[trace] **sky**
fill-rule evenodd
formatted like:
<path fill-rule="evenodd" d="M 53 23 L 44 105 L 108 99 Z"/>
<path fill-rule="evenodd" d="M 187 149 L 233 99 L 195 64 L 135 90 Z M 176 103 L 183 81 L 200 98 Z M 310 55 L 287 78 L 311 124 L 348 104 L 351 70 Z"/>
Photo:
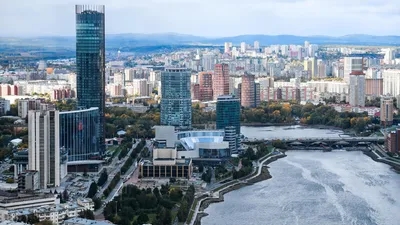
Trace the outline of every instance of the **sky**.
<path fill-rule="evenodd" d="M 170 32 L 210 37 L 225 37 L 246 34 L 264 34 L 269 35 L 286 34 L 307 36 L 312 35 L 319 35 L 340 36 L 350 34 L 390 35 L 400 35 L 400 7 L 399 0 L 0 0 L 0 36 L 75 36 L 75 4 L 104 4 L 106 8 L 106 33 L 110 34 L 129 33 L 163 33 Z"/>

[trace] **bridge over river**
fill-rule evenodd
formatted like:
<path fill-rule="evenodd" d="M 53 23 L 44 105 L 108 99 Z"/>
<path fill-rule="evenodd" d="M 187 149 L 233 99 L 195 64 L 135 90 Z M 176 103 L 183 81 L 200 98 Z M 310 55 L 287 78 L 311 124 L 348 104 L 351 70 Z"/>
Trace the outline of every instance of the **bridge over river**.
<path fill-rule="evenodd" d="M 366 146 L 373 143 L 376 144 L 384 142 L 384 137 L 380 137 L 340 137 L 308 138 L 285 138 L 279 139 L 286 143 L 288 147 L 292 148 L 293 147 L 307 147 L 305 148 L 314 147 L 327 147 L 331 148 L 335 146 L 349 147 Z M 274 139 L 247 139 L 242 141 L 242 143 L 247 144 L 254 144 L 272 141 Z"/>

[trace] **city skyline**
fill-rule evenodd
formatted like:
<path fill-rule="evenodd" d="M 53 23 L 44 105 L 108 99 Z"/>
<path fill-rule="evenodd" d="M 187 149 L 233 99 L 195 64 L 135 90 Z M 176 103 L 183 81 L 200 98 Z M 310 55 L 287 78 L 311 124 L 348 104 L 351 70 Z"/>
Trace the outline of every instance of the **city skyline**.
<path fill-rule="evenodd" d="M 212 1 L 192 1 L 174 0 L 170 1 L 158 0 L 130 2 L 126 0 L 106 1 L 83 0 L 78 4 L 106 4 L 107 22 L 106 34 L 135 33 L 153 34 L 158 33 L 178 33 L 211 37 L 234 36 L 244 34 L 265 34 L 270 35 L 287 34 L 309 36 L 317 35 L 340 36 L 351 34 L 390 35 L 400 35 L 400 31 L 396 27 L 400 19 L 400 15 L 397 13 L 400 9 L 394 0 L 347 1 L 343 0 L 336 1 L 296 0 L 275 1 L 271 0 L 264 1 L 256 0 L 244 1 L 228 1 L 224 0 Z M 7 1 L 0 4 L 0 25 L 4 28 L 0 34 L 0 36 L 73 36 L 75 32 L 72 13 L 74 8 L 75 1 L 68 0 L 61 3 L 54 3 L 49 0 L 40 0 L 33 3 L 25 0 Z M 205 14 L 209 16 L 201 16 Z"/>

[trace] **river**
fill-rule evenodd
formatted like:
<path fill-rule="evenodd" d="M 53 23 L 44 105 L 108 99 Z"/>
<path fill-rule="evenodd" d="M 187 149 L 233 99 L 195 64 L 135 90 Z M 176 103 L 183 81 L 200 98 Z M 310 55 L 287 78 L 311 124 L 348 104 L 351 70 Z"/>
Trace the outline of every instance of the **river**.
<path fill-rule="evenodd" d="M 226 194 L 224 202 L 211 205 L 204 211 L 210 215 L 201 220 L 203 225 L 263 224 L 274 225 L 286 224 L 290 225 L 294 224 L 307 225 L 313 224 L 326 225 L 346 225 L 351 224 L 356 225 L 360 224 L 371 225 L 400 225 L 400 175 L 393 171 L 388 165 L 375 162 L 361 152 L 334 151 L 327 153 L 319 151 L 288 151 L 287 157 L 274 162 L 269 165 L 269 170 L 273 178 Z M 249 131 L 242 128 L 242 133 L 249 138 L 259 138 L 263 135 L 280 137 L 282 131 L 292 131 L 280 127 L 279 133 L 270 130 L 263 134 L 262 129 L 272 129 L 270 128 L 248 128 L 258 136 L 249 136 Z M 296 137 L 311 137 L 315 131 L 322 135 L 340 135 L 329 130 L 310 129 L 310 134 L 303 129 L 295 128 Z"/>

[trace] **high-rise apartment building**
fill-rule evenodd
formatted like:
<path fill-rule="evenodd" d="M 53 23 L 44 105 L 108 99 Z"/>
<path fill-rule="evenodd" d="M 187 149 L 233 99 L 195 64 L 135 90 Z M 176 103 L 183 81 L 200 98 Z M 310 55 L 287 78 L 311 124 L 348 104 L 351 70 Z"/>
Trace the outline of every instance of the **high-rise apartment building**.
<path fill-rule="evenodd" d="M 358 72 L 363 72 L 363 58 L 361 57 L 344 57 L 344 81 L 347 83 L 349 83 L 350 77 L 350 75 L 353 71 Z"/>
<path fill-rule="evenodd" d="M 246 51 L 246 43 L 245 42 L 241 42 L 240 48 L 240 52 L 243 53 L 247 52 Z"/>
<path fill-rule="evenodd" d="M 217 101 L 218 96 L 223 95 L 229 95 L 229 65 L 227 64 L 215 64 L 214 74 L 212 78 L 213 94 L 213 99 Z"/>
<path fill-rule="evenodd" d="M 182 130 L 191 129 L 192 118 L 191 97 L 191 84 L 190 80 L 191 76 L 190 71 L 184 68 L 167 68 L 161 74 L 161 89 L 162 93 L 161 106 L 161 125 L 165 125 L 174 126 Z"/>
<path fill-rule="evenodd" d="M 254 50 L 256 50 L 258 52 L 260 49 L 260 43 L 258 41 L 254 41 Z"/>
<path fill-rule="evenodd" d="M 230 46 L 231 48 L 232 43 L 228 42 L 225 42 L 224 45 L 224 53 L 230 53 Z"/>
<path fill-rule="evenodd" d="M 231 126 L 235 127 L 236 131 L 236 134 L 240 135 L 240 103 L 239 99 L 234 97 L 235 96 L 227 95 L 222 95 L 224 96 L 219 96 L 217 100 L 216 113 L 216 128 L 219 129 L 224 129 L 227 127 Z"/>
<path fill-rule="evenodd" d="M 2 115 L 6 115 L 9 110 L 10 112 L 10 101 L 6 99 L 0 97 L 0 116 Z"/>
<path fill-rule="evenodd" d="M 393 101 L 392 97 L 388 96 L 383 96 L 381 97 L 380 112 L 380 121 L 381 125 L 391 126 L 393 123 Z"/>
<path fill-rule="evenodd" d="M 350 73 L 350 75 L 349 102 L 351 106 L 364 107 L 365 105 L 365 74 L 363 74 L 363 72 L 356 71 L 354 71 Z"/>
<path fill-rule="evenodd" d="M 383 85 L 383 94 L 386 95 L 390 95 L 395 96 L 400 95 L 400 70 L 398 69 L 391 69 L 389 70 L 384 70 L 382 71 Z"/>
<path fill-rule="evenodd" d="M 318 66 L 317 59 L 314 57 L 310 59 L 311 61 L 311 77 L 314 78 L 318 77 Z"/>
<path fill-rule="evenodd" d="M 200 95 L 200 99 L 198 100 L 205 101 L 212 101 L 213 99 L 213 81 L 212 83 L 213 78 L 213 74 L 210 72 L 201 72 L 203 73 L 199 73 L 199 81 L 200 91 L 199 89 Z"/>
<path fill-rule="evenodd" d="M 97 107 L 99 110 L 99 122 L 98 120 L 99 130 L 100 144 L 99 146 L 100 152 L 104 152 L 105 144 L 105 132 L 104 128 L 105 124 L 104 112 L 105 106 L 105 5 L 76 5 L 76 57 L 77 79 L 77 94 L 78 106 L 86 108 Z"/>
<path fill-rule="evenodd" d="M 214 70 L 214 67 L 216 63 L 216 57 L 213 52 L 212 54 L 210 51 L 210 53 L 204 54 L 202 57 L 201 64 L 202 62 L 203 71 L 210 71 Z"/>
<path fill-rule="evenodd" d="M 35 170 L 39 172 L 40 188 L 56 187 L 60 185 L 60 169 L 59 126 L 59 111 L 55 110 L 33 110 L 29 111 L 28 120 L 28 129 L 29 137 L 28 135 L 29 149 L 29 170 Z"/>
<path fill-rule="evenodd" d="M 255 75 L 245 73 L 242 77 L 242 81 L 240 93 L 241 102 L 241 106 L 244 107 L 254 107 L 256 106 L 255 97 Z"/>
<path fill-rule="evenodd" d="M 383 79 L 365 79 L 365 85 L 366 87 L 365 94 L 371 96 L 376 96 L 374 97 L 381 96 L 383 93 Z"/>
<path fill-rule="evenodd" d="M 124 86 L 125 84 L 125 74 L 120 72 L 116 73 L 114 75 L 114 84 L 118 84 Z"/>

